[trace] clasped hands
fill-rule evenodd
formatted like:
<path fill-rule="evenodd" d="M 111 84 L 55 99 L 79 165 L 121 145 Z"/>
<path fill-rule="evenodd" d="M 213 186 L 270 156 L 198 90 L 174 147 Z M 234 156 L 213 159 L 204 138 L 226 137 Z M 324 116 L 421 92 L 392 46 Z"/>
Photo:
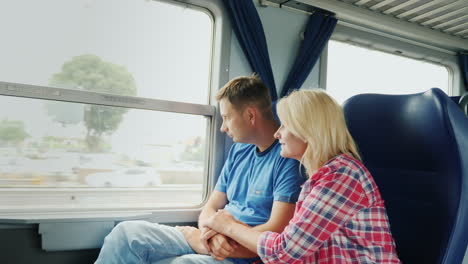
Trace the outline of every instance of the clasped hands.
<path fill-rule="evenodd" d="M 218 261 L 222 261 L 235 251 L 238 246 L 237 242 L 222 234 L 227 228 L 229 224 L 238 221 L 225 210 L 219 210 L 218 212 L 201 223 L 201 229 L 189 226 L 176 226 L 177 229 L 181 231 L 189 244 L 194 251 L 200 254 L 208 254 Z"/>

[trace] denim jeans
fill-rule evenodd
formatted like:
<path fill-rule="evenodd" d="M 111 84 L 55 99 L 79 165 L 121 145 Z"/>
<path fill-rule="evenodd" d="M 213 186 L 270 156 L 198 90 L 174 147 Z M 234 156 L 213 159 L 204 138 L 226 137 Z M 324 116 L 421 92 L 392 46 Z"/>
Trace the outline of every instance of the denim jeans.
<path fill-rule="evenodd" d="M 127 221 L 117 225 L 105 239 L 99 256 L 95 264 L 157 264 L 216 264 L 235 264 L 248 263 L 253 260 L 231 259 L 226 259 L 223 261 L 216 261 L 211 256 L 198 254 L 192 250 L 181 232 L 173 227 L 142 221 Z"/>

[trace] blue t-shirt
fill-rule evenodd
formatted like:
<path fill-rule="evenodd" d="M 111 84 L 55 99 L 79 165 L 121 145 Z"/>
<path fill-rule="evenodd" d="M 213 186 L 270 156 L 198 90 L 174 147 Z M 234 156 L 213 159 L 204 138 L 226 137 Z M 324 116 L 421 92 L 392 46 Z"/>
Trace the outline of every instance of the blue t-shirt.
<path fill-rule="evenodd" d="M 255 226 L 267 222 L 270 217 L 273 201 L 280 201 L 290 203 L 296 203 L 300 190 L 300 185 L 305 181 L 305 177 L 301 176 L 298 161 L 291 159 L 280 157 L 281 145 L 276 140 L 270 147 L 261 153 L 257 153 L 256 145 L 237 143 L 233 144 L 214 190 L 226 193 L 228 202 L 224 209 L 228 210 L 235 218 L 251 226 Z"/>

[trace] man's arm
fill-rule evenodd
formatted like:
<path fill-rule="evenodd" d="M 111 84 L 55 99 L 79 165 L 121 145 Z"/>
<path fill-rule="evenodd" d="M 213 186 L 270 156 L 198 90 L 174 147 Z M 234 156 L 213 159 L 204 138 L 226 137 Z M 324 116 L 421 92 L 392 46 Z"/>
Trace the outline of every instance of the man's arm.
<path fill-rule="evenodd" d="M 220 191 L 214 190 L 211 195 L 208 201 L 203 208 L 199 216 L 198 223 L 199 231 L 196 235 L 188 236 L 185 233 L 184 235 L 192 248 L 198 253 L 203 253 L 201 254 L 210 253 L 210 248 L 208 245 L 207 241 L 202 241 L 201 235 L 211 229 L 203 226 L 204 221 L 214 214 L 220 209 L 224 208 L 227 203 L 227 197 L 226 193 Z M 187 239 L 191 236 L 191 240 Z M 192 239 L 197 236 L 197 239 Z M 232 250 L 229 245 L 228 248 Z M 224 244 L 223 247 L 227 247 Z"/>
<path fill-rule="evenodd" d="M 274 201 L 273 204 L 271 214 L 269 220 L 265 223 L 254 227 L 254 229 L 261 232 L 266 231 L 281 232 L 292 217 L 294 213 L 295 205 L 286 202 Z M 203 232 L 203 222 L 212 215 L 216 213 L 217 210 L 224 208 L 227 203 L 227 197 L 225 193 L 214 190 L 207 203 L 204 207 L 199 217 L 198 225 Z M 239 245 L 228 257 L 241 258 L 249 258 L 256 257 L 257 253 L 249 250 Z M 226 241 L 221 238 L 225 235 L 218 234 L 221 237 L 212 242 L 214 247 L 218 247 L 213 250 L 221 250 L 221 249 Z M 200 248 L 202 242 L 194 241 L 190 241 L 192 248 Z"/>
<path fill-rule="evenodd" d="M 253 227 L 253 229 L 260 232 L 269 231 L 281 233 L 288 224 L 291 218 L 293 217 L 295 208 L 295 204 L 288 203 L 279 201 L 274 201 L 273 204 L 271 214 L 269 219 L 266 223 Z M 240 245 L 234 251 L 226 257 L 239 258 L 252 258 L 258 256 L 256 252 L 253 252 L 244 247 Z M 219 234 L 216 236 L 223 236 L 225 235 Z M 212 245 L 216 247 L 219 245 L 215 244 L 216 245 Z M 221 245 L 218 246 L 221 247 Z"/>
<path fill-rule="evenodd" d="M 269 220 L 265 223 L 252 228 L 261 232 L 267 231 L 278 232 L 282 232 L 283 230 L 288 224 L 291 218 L 293 217 L 295 209 L 295 204 L 288 203 L 279 201 L 274 201 L 273 204 L 271 214 Z"/>
<path fill-rule="evenodd" d="M 198 224 L 199 228 L 202 229 L 202 225 L 204 220 L 205 220 L 214 214 L 220 209 L 223 209 L 227 203 L 227 197 L 226 193 L 215 190 L 214 190 L 205 206 L 204 207 L 199 217 Z"/>
<path fill-rule="evenodd" d="M 225 193 L 218 191 L 214 190 L 209 199 L 207 203 L 204 207 L 199 217 L 198 229 L 193 227 L 187 226 L 177 226 L 176 228 L 181 231 L 187 241 L 192 249 L 196 252 L 200 254 L 208 254 L 210 253 L 203 243 L 201 239 L 203 232 L 210 229 L 202 226 L 203 221 L 215 213 L 220 209 L 224 208 L 227 203 L 227 197 Z"/>

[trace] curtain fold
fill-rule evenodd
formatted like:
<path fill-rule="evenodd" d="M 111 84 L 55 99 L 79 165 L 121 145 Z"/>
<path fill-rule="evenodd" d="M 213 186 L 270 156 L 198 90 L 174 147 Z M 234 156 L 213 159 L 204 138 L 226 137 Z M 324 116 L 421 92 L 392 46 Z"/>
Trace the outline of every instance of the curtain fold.
<path fill-rule="evenodd" d="M 310 15 L 304 34 L 304 39 L 295 61 L 283 86 L 281 93 L 281 97 L 285 96 L 293 90 L 300 88 L 304 82 L 318 60 L 324 47 L 325 47 L 336 25 L 337 19 L 330 13 L 322 10 L 318 10 Z"/>
<path fill-rule="evenodd" d="M 265 35 L 261 21 L 255 6 L 252 0 L 222 0 L 229 14 L 232 26 L 243 51 L 253 71 L 257 73 L 270 90 L 271 97 L 274 102 L 278 99 L 275 82 L 272 69 Z M 333 14 L 324 10 L 318 9 L 309 17 L 304 34 L 304 39 L 281 92 L 281 97 L 285 96 L 294 89 L 299 89 L 302 85 L 318 60 L 336 25 L 337 21 Z"/>
<path fill-rule="evenodd" d="M 461 66 L 462 74 L 464 78 L 465 90 L 467 90 L 468 92 L 468 54 L 465 54 L 461 53 L 460 55 L 459 53 L 459 58 Z"/>
<path fill-rule="evenodd" d="M 246 56 L 248 61 L 251 66 L 253 71 L 257 73 L 265 84 L 270 89 L 270 93 L 273 101 L 277 100 L 277 92 L 269 56 L 267 44 L 262 24 L 254 4 L 252 0 L 223 0 L 225 6 L 229 14 L 232 26 L 243 51 Z"/>

